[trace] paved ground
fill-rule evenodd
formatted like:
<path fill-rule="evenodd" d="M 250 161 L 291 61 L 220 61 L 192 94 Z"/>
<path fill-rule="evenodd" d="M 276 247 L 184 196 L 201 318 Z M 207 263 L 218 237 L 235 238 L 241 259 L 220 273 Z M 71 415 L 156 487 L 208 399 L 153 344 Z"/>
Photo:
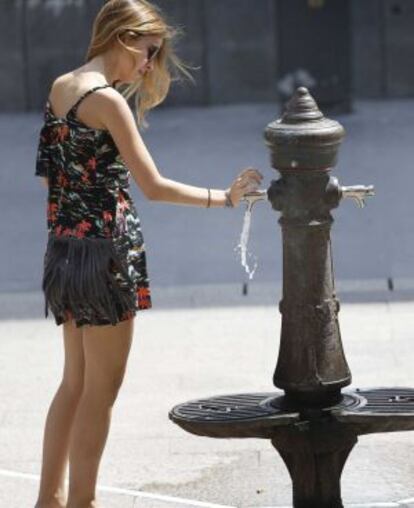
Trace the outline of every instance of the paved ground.
<path fill-rule="evenodd" d="M 255 508 L 288 506 L 290 502 L 290 480 L 281 460 L 268 442 L 254 439 L 218 440 L 193 436 L 185 432 L 168 420 L 167 413 L 175 404 L 194 398 L 229 393 L 272 391 L 271 379 L 276 360 L 280 322 L 274 303 L 280 296 L 267 287 L 258 285 L 250 296 L 235 298 L 231 286 L 174 289 L 154 288 L 154 296 L 160 308 L 139 314 L 126 378 L 115 407 L 111 432 L 101 469 L 100 484 L 108 489 L 101 492 L 104 508 L 165 508 L 200 507 Z M 61 373 L 62 363 L 61 330 L 49 319 L 6 319 L 0 325 L 0 506 L 6 508 L 31 508 L 36 493 L 44 418 Z M 377 303 L 344 303 L 340 317 L 345 350 L 353 373 L 354 387 L 391 386 L 414 386 L 412 337 L 414 304 L 396 293 L 378 293 Z M 362 437 L 352 453 L 343 476 L 343 495 L 346 506 L 414 506 L 414 433 L 396 433 Z M 41 294 L 26 300 L 28 306 L 41 304 Z M 172 298 L 176 303 L 175 308 L 167 309 Z M 264 294 L 268 302 L 259 304 Z M 216 304 L 225 299 L 230 305 Z"/>

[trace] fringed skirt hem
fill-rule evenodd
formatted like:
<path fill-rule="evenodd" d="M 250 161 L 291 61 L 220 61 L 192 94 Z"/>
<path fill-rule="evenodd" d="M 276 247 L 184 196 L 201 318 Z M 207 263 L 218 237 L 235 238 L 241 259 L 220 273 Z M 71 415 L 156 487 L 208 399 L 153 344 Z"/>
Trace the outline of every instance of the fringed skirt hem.
<path fill-rule="evenodd" d="M 147 279 L 141 281 L 132 281 L 128 274 L 128 267 L 126 262 L 120 258 L 111 238 L 93 238 L 57 237 L 52 234 L 49 238 L 44 260 L 44 270 L 42 284 L 45 300 L 45 318 L 49 309 L 53 313 L 57 326 L 70 319 L 74 319 L 77 327 L 85 325 L 114 325 L 120 322 L 133 317 L 137 311 L 152 308 L 151 299 Z M 118 280 L 122 279 L 122 288 Z"/>

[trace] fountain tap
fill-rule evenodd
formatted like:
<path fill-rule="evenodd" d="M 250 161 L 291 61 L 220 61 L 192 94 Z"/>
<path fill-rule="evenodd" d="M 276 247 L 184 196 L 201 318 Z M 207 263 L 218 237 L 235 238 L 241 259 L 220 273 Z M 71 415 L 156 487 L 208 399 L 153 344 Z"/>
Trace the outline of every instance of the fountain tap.
<path fill-rule="evenodd" d="M 375 189 L 373 185 L 352 185 L 348 186 L 340 185 L 338 178 L 331 176 L 328 183 L 326 190 L 325 202 L 329 204 L 332 208 L 337 208 L 342 198 L 350 198 L 355 200 L 360 208 L 364 208 L 365 204 L 365 199 L 372 196 L 375 196 Z"/>
<path fill-rule="evenodd" d="M 375 190 L 373 185 L 364 185 L 344 186 L 340 185 L 338 178 L 334 177 L 330 177 L 327 189 L 327 197 L 331 205 L 335 207 L 339 204 L 340 200 L 344 198 L 350 198 L 355 200 L 360 208 L 363 208 L 365 205 L 365 199 L 368 197 L 375 196 Z"/>
<path fill-rule="evenodd" d="M 364 186 L 366 185 L 355 185 L 353 186 L 341 186 L 340 191 L 343 198 L 350 198 L 355 200 L 360 208 L 363 208 L 365 205 L 365 198 L 367 197 L 374 196 L 375 194 L 374 186 L 372 185 Z"/>
<path fill-rule="evenodd" d="M 257 191 L 252 191 L 247 193 L 242 197 L 240 201 L 245 201 L 247 204 L 248 209 L 251 210 L 254 204 L 260 201 L 264 200 L 268 200 L 268 195 L 267 190 L 255 190 Z"/>

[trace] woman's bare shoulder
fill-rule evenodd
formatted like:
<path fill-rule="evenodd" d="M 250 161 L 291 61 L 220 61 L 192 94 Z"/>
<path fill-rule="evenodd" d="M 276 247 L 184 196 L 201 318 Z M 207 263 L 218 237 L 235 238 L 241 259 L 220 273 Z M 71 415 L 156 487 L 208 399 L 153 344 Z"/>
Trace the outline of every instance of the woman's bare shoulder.
<path fill-rule="evenodd" d="M 49 99 L 57 115 L 62 117 L 66 115 L 67 111 L 88 91 L 96 87 L 102 87 L 89 96 L 87 101 L 81 105 L 80 118 L 88 125 L 95 128 L 101 128 L 102 124 L 99 119 L 99 110 L 119 106 L 125 99 L 118 91 L 111 87 L 103 87 L 106 83 L 102 80 L 102 76 L 97 76 L 91 73 L 82 73 L 70 72 L 57 77 L 54 81 L 50 90 Z"/>
<path fill-rule="evenodd" d="M 51 87 L 50 86 L 51 93 L 55 92 L 63 87 L 65 87 L 73 83 L 74 77 L 74 76 L 73 72 L 70 72 L 66 73 L 56 77 L 52 82 Z"/>
<path fill-rule="evenodd" d="M 74 70 L 56 77 L 52 83 L 50 90 L 51 90 L 51 95 L 61 95 L 59 94 L 77 96 L 95 87 L 105 85 L 101 76 L 97 76 L 96 73 L 88 72 L 79 72 L 79 70 Z"/>

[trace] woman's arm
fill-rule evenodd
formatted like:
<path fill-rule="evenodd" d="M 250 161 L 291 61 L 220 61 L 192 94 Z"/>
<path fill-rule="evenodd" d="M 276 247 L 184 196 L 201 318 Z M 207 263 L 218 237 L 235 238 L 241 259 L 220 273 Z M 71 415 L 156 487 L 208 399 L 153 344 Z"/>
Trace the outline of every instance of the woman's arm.
<path fill-rule="evenodd" d="M 179 204 L 206 207 L 208 200 L 208 192 L 206 188 L 188 185 L 163 177 L 158 170 L 138 131 L 132 112 L 125 99 L 115 90 L 109 88 L 94 95 L 99 118 L 111 134 L 126 165 L 130 171 L 135 181 L 148 199 Z M 239 204 L 240 199 L 244 193 L 256 189 L 263 177 L 255 170 L 248 168 L 238 176 L 229 190 L 231 199 L 235 206 Z M 210 207 L 223 207 L 225 203 L 225 190 L 212 189 Z"/>

